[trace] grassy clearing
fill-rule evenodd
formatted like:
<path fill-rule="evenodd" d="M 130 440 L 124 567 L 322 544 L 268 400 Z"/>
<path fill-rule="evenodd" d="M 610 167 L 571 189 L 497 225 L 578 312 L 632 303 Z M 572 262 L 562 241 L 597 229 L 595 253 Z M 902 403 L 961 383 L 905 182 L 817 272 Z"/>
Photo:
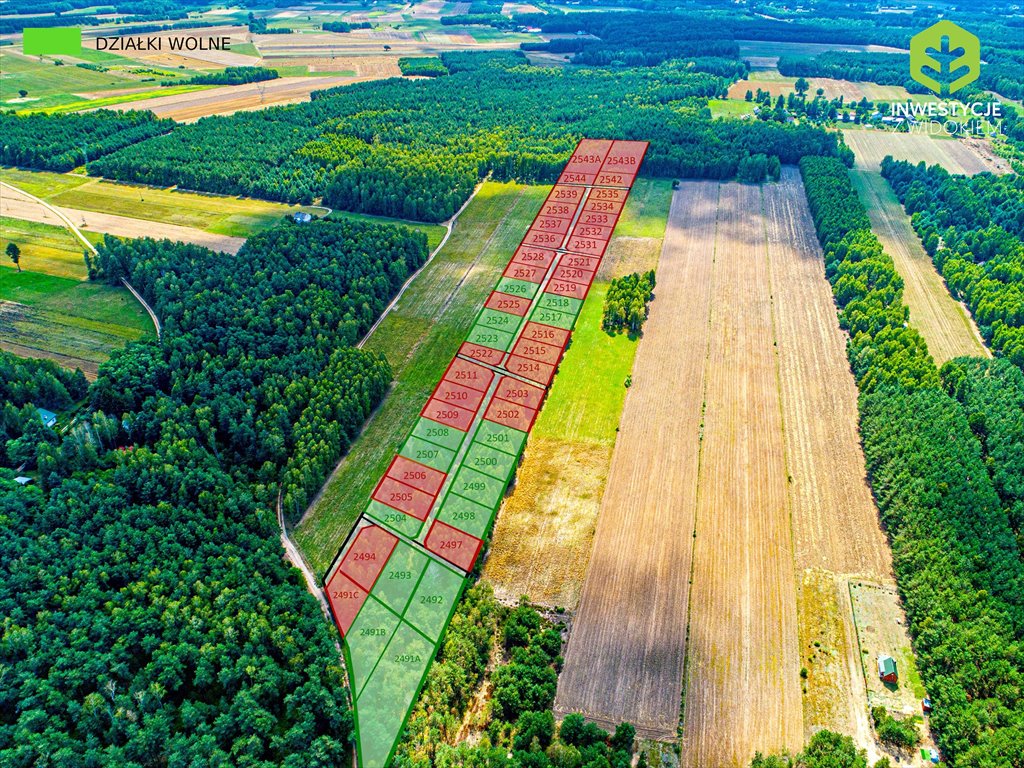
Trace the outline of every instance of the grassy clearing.
<path fill-rule="evenodd" d="M 2 216 L 0 220 L 0 252 L 3 252 L 9 242 L 15 242 L 21 251 L 20 264 L 22 270 L 81 280 L 87 277 L 83 256 L 84 248 L 78 239 L 66 228 Z M 18 270 L 5 254 L 0 259 L 0 268 Z M 85 235 L 94 241 L 101 239 L 94 233 Z"/>
<path fill-rule="evenodd" d="M 122 103 L 176 95 L 209 89 L 216 86 L 202 85 L 181 85 L 179 86 L 170 86 L 137 93 L 125 94 L 94 99 L 85 99 L 43 109 L 31 108 L 20 111 L 25 112 L 32 112 L 39 111 L 49 114 L 67 113 L 93 109 L 110 106 Z"/>
<path fill-rule="evenodd" d="M 487 182 L 460 218 L 448 243 L 403 296 L 402 300 L 368 340 L 366 349 L 384 355 L 394 368 L 395 385 L 326 486 L 322 494 L 296 527 L 294 539 L 317 572 L 324 572 L 369 498 L 370 492 L 412 426 L 428 396 L 467 333 L 479 309 L 543 201 L 549 188 Z"/>
<path fill-rule="evenodd" d="M 126 289 L 38 273 L 1 270 L 0 275 L 0 334 L 5 349 L 24 356 L 47 357 L 68 368 L 80 368 L 91 378 L 95 377 L 98 366 L 109 357 L 110 353 L 130 341 L 153 335 L 153 328 L 144 310 Z"/>
<path fill-rule="evenodd" d="M 748 102 L 743 99 L 709 99 L 708 104 L 713 118 L 735 118 L 749 116 L 753 115 L 755 106 L 752 102 Z"/>
<path fill-rule="evenodd" d="M 664 234 L 672 197 L 672 182 L 668 179 L 647 179 L 641 178 L 635 182 L 626 206 L 615 230 L 615 238 L 634 237 L 661 238 Z"/>
<path fill-rule="evenodd" d="M 77 175 L 3 168 L 3 180 L 55 205 L 195 228 L 216 234 L 244 237 L 277 224 L 282 218 L 300 210 L 307 210 L 316 215 L 323 215 L 323 208 L 289 205 L 256 199 L 204 194 L 113 182 Z M 332 217 L 384 223 L 403 224 L 427 233 L 431 249 L 439 243 L 445 232 L 441 226 L 338 211 Z"/>

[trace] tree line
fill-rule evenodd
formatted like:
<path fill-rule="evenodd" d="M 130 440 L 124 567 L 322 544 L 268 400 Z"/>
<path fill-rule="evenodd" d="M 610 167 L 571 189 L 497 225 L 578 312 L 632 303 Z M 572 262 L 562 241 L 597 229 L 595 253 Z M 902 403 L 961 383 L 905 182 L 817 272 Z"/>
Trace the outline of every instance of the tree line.
<path fill-rule="evenodd" d="M 1024 660 L 1019 649 L 1024 632 L 1024 573 L 1020 553 L 1008 516 L 986 468 L 981 447 L 959 402 L 944 391 L 939 375 L 921 337 L 907 324 L 907 309 L 902 300 L 902 282 L 874 234 L 844 166 L 831 158 L 806 158 L 799 164 L 843 328 L 849 333 L 848 356 L 859 390 L 860 428 L 871 486 L 891 542 L 897 579 L 924 684 L 935 706 L 930 723 L 946 759 L 959 766 L 1011 765 L 1019 757 L 1024 715 Z"/>
<path fill-rule="evenodd" d="M 64 172 L 112 152 L 169 131 L 174 124 L 169 120 L 159 120 L 150 112 L 132 111 L 121 113 L 99 110 L 83 114 L 59 114 L 49 115 L 41 113 L 19 115 L 11 111 L 0 111 L 0 132 L 4 136 L 0 148 L 0 163 Z"/>
<path fill-rule="evenodd" d="M 441 54 L 450 76 L 414 81 L 396 79 L 364 83 L 314 93 L 311 103 L 205 119 L 90 163 L 90 172 L 122 180 L 295 202 L 310 202 L 319 196 L 331 207 L 426 221 L 444 221 L 459 208 L 482 177 L 540 183 L 554 181 L 581 136 L 611 136 L 652 142 L 641 172 L 651 175 L 724 179 L 734 177 L 744 157 L 760 154 L 791 164 L 808 154 L 848 155 L 835 134 L 813 126 L 710 120 L 705 99 L 725 91 L 727 79 L 693 71 L 683 62 L 669 62 L 653 67 L 615 70 L 577 69 L 557 70 L 526 66 L 522 55 Z"/>
<path fill-rule="evenodd" d="M 408 76 L 435 77 L 447 75 L 448 71 L 438 57 L 401 57 L 398 62 L 398 65 L 402 74 Z"/>
<path fill-rule="evenodd" d="M 276 70 L 259 66 L 236 66 L 226 68 L 222 70 L 209 73 L 201 73 L 182 81 L 170 81 L 162 84 L 166 85 L 237 85 L 276 79 L 280 76 Z"/>
<path fill-rule="evenodd" d="M 288 222 L 250 238 L 236 257 L 170 241 L 105 239 L 93 264 L 93 279 L 130 278 L 162 319 L 163 339 L 129 344 L 101 366 L 98 380 L 83 394 L 79 377 L 50 370 L 50 365 L 0 359 L 3 393 L 17 403 L 30 400 L 56 404 L 82 394 L 93 412 L 76 428 L 58 436 L 35 419 L 31 439 L 5 437 L 2 447 L 32 454 L 40 487 L 19 487 L 0 470 L 0 600 L 5 642 L 0 645 L 0 764 L 31 764 L 56 759 L 74 765 L 185 765 L 200 757 L 214 763 L 325 768 L 343 763 L 351 750 L 352 724 L 342 668 L 329 627 L 298 575 L 283 559 L 274 508 L 280 490 L 292 510 L 320 483 L 381 398 L 391 379 L 386 360 L 352 347 L 427 253 L 425 236 L 405 228 L 348 221 L 319 221 L 303 225 Z"/>
<path fill-rule="evenodd" d="M 1024 184 L 1018 175 L 997 176 L 986 173 L 972 177 L 954 176 L 939 165 L 928 167 L 923 163 L 916 165 L 886 157 L 882 164 L 882 172 L 910 217 L 914 228 L 953 295 L 966 303 L 983 336 L 996 352 L 1024 369 L 1024 195 Z"/>

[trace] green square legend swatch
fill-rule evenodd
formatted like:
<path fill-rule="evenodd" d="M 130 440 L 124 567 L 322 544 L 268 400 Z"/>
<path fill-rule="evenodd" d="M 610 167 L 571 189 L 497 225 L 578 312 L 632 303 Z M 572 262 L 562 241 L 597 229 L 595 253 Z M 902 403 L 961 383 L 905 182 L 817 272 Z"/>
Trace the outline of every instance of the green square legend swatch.
<path fill-rule="evenodd" d="M 82 32 L 80 28 L 24 28 L 23 50 L 26 55 L 76 55 L 80 53 L 82 48 Z"/>

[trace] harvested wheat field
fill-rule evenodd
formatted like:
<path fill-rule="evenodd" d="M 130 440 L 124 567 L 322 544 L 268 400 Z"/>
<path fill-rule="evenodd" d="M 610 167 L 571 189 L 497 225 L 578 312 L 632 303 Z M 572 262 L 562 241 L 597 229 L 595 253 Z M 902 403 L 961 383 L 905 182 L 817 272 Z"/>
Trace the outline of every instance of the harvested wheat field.
<path fill-rule="evenodd" d="M 909 308 L 911 325 L 922 334 L 932 355 L 938 364 L 960 355 L 990 356 L 968 310 L 953 298 L 913 229 L 909 219 L 888 183 L 879 173 L 881 161 L 886 154 L 899 159 L 924 158 L 928 164 L 939 163 L 952 173 L 971 174 L 996 170 L 991 159 L 983 152 L 985 145 L 975 140 L 970 143 L 949 139 L 936 139 L 924 134 L 900 134 L 865 131 L 848 131 L 843 134 L 847 144 L 855 151 L 856 161 L 851 178 L 866 209 L 874 232 L 892 258 L 904 282 L 904 298 Z"/>
<path fill-rule="evenodd" d="M 782 417 L 774 339 L 772 295 L 760 188 L 751 186 L 723 185 L 716 240 L 701 454 L 694 543 L 682 763 L 687 766 L 739 766 L 748 764 L 754 749 L 797 751 L 803 739 L 794 566 Z"/>
<path fill-rule="evenodd" d="M 285 77 L 269 81 L 233 86 L 226 86 L 169 96 L 156 97 L 139 101 L 121 103 L 108 108 L 120 111 L 139 110 L 150 110 L 159 117 L 172 119 L 181 122 L 193 122 L 205 116 L 231 114 L 235 112 L 259 109 L 273 105 L 288 104 L 309 101 L 311 92 L 379 77 L 370 76 L 325 76 Z"/>
<path fill-rule="evenodd" d="M 856 391 L 845 357 L 845 346 L 798 173 L 787 167 L 782 183 L 763 187 L 687 181 L 676 194 L 658 270 L 656 297 L 637 353 L 580 606 L 574 618 L 556 702 L 557 712 L 581 711 L 605 726 L 627 719 L 647 738 L 675 738 L 685 675 L 682 764 L 686 766 L 747 766 L 755 750 L 798 749 L 809 735 L 824 725 L 848 733 L 875 755 L 846 583 L 852 575 L 892 584 L 890 556 L 866 482 L 857 431 Z"/>
<path fill-rule="evenodd" d="M 712 182 L 692 182 L 674 195 L 658 271 L 657 293 L 639 345 L 595 533 L 593 550 L 554 706 L 558 714 L 578 711 L 607 727 L 628 719 L 643 737 L 667 739 L 675 736 L 678 724 L 685 654 L 688 584 L 698 465 L 698 442 L 708 330 L 718 185 Z"/>
<path fill-rule="evenodd" d="M 851 129 L 843 131 L 843 139 L 856 155 L 858 169 L 879 171 L 882 159 L 887 155 L 917 163 L 923 160 L 927 165 L 939 164 L 952 173 L 971 175 L 983 172 L 1006 173 L 1010 171 L 1007 161 L 994 155 L 988 142 L 982 139 L 960 140 L 949 138 L 937 138 L 925 133 L 900 133 L 884 130 Z"/>
<path fill-rule="evenodd" d="M 805 737 L 825 726 L 851 735 L 874 756 L 874 744 L 865 709 L 865 693 L 846 583 L 852 577 L 864 577 L 893 585 L 891 556 L 865 477 L 865 466 L 857 429 L 857 393 L 845 356 L 845 337 L 838 326 L 818 244 L 797 171 L 787 167 L 781 184 L 764 186 L 763 194 L 778 362 L 795 564 L 797 571 L 801 666 L 808 670 L 803 699 Z"/>

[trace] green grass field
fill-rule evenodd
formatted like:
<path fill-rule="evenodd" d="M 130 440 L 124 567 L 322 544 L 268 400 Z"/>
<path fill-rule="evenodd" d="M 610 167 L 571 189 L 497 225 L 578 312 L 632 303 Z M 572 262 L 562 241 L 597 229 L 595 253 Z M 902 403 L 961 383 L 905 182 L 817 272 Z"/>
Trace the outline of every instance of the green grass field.
<path fill-rule="evenodd" d="M 81 280 L 87 277 L 83 256 L 84 246 L 68 229 L 48 224 L 25 221 L 9 217 L 0 217 L 0 253 L 13 241 L 21 250 L 20 265 L 23 270 L 54 276 Z M 17 272 L 17 266 L 4 254 L 0 266 Z M 89 233 L 85 236 L 96 242 L 101 239 L 100 235 Z"/>
<path fill-rule="evenodd" d="M 202 85 L 182 85 L 157 88 L 153 90 L 87 100 L 81 100 L 42 109 L 32 107 L 20 111 L 27 112 L 39 111 L 48 114 L 64 113 L 110 106 L 133 101 L 145 100 L 209 89 L 216 86 Z"/>
<path fill-rule="evenodd" d="M 145 311 L 126 289 L 27 271 L 20 272 L 0 269 L 0 336 L 3 340 L 3 348 L 20 355 L 51 358 L 68 368 L 80 368 L 91 378 L 95 377 L 97 368 L 113 351 L 130 341 L 153 335 L 154 331 Z"/>
<path fill-rule="evenodd" d="M 8 168 L 2 168 L 3 180 L 55 205 L 191 227 L 217 234 L 245 237 L 276 224 L 284 217 L 301 209 L 322 216 L 322 208 L 290 205 L 255 199 L 203 194 L 112 182 L 75 174 L 64 174 Z M 344 217 L 373 222 L 403 224 L 425 232 L 432 250 L 444 236 L 443 226 L 338 211 L 331 214 L 336 218 Z"/>
<path fill-rule="evenodd" d="M 468 331 L 486 297 L 539 208 L 549 188 L 487 182 L 460 218 L 449 242 L 412 285 L 397 306 L 368 340 L 366 349 L 385 355 L 394 369 L 395 383 L 389 395 L 370 421 L 317 502 L 296 528 L 293 536 L 315 570 L 323 573 L 366 503 L 370 492 L 410 429 L 430 393 Z"/>
<path fill-rule="evenodd" d="M 0 81 L 3 95 L 0 107 L 17 109 L 23 111 L 45 111 L 77 104 L 76 109 L 101 106 L 106 99 L 89 101 L 76 94 L 135 88 L 142 89 L 159 87 L 162 81 L 178 79 L 192 72 L 164 69 L 105 52 L 84 50 L 76 58 L 110 67 L 106 72 L 93 71 L 69 63 L 59 66 L 55 63 L 61 57 L 29 57 L 11 52 L 0 52 Z M 19 97 L 20 89 L 29 92 L 24 100 Z M 170 95 L 173 91 L 169 90 L 163 95 Z"/>
<path fill-rule="evenodd" d="M 755 105 L 751 102 L 739 99 L 709 99 L 708 104 L 713 118 L 736 118 L 753 115 Z"/>
<path fill-rule="evenodd" d="M 672 198 L 672 182 L 668 179 L 652 179 L 640 178 L 635 182 L 624 210 L 615 228 L 614 237 L 633 237 L 662 238 L 665 231 L 667 218 Z"/>

